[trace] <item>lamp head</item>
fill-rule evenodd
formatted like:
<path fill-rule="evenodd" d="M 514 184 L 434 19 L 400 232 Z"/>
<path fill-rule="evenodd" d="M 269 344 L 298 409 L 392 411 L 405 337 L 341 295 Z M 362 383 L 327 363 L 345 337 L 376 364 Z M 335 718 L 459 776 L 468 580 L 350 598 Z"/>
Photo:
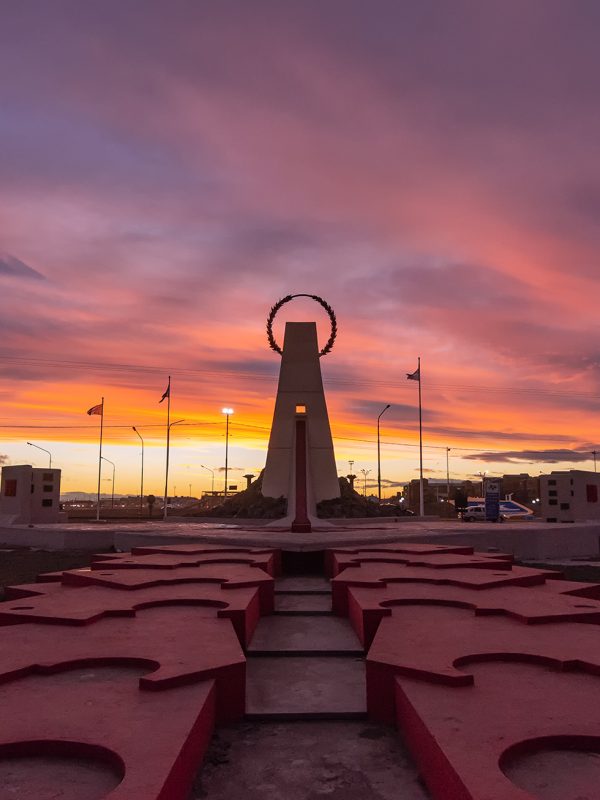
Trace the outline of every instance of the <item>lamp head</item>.
<path fill-rule="evenodd" d="M 228 407 L 224 407 L 223 409 L 222 407 L 222 413 L 226 415 L 230 415 L 234 413 L 233 409 Z"/>

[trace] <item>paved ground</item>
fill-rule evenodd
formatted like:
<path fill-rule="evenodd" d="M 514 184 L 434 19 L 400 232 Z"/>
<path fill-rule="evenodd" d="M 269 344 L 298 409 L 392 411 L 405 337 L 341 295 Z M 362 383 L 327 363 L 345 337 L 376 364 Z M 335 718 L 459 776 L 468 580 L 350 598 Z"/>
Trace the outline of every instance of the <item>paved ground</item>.
<path fill-rule="evenodd" d="M 190 800 L 232 800 L 237 797 L 246 800 L 370 800 L 427 800 L 431 797 L 419 781 L 417 772 L 399 737 L 394 730 L 364 722 L 346 721 L 311 721 L 307 722 L 247 723 L 220 729 L 213 740 L 202 769 L 198 774 Z"/>
<path fill-rule="evenodd" d="M 426 520 L 401 519 L 395 522 L 372 520 L 340 520 L 336 525 L 316 529 L 307 534 L 295 534 L 280 528 L 249 526 L 246 522 L 228 523 L 177 521 L 154 521 L 146 523 L 114 522 L 60 524 L 45 526 L 0 526 L 0 545 L 24 545 L 53 549 L 90 549 L 100 552 L 114 546 L 121 550 L 148 543 L 174 543 L 184 541 L 197 541 L 230 545 L 278 547 L 298 551 L 312 551 L 326 547 L 338 547 L 404 541 L 456 544 L 470 544 L 477 550 L 485 551 L 491 548 L 513 553 L 517 558 L 535 560 L 552 558 L 599 557 L 600 522 L 586 522 L 564 525 L 540 522 L 470 523 L 448 520 Z"/>

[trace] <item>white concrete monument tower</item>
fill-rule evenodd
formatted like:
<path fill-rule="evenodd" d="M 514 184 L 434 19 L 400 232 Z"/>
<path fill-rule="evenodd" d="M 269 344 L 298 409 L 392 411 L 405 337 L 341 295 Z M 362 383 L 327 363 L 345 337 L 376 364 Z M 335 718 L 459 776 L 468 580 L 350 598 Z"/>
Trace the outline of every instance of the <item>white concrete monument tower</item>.
<path fill-rule="evenodd" d="M 339 497 L 340 491 L 333 446 L 322 380 L 319 358 L 330 351 L 335 340 L 337 329 L 335 316 L 332 309 L 319 297 L 312 295 L 290 295 L 279 301 L 271 310 L 267 324 L 267 330 L 270 346 L 282 356 L 277 395 L 262 488 L 263 496 L 287 498 L 287 517 L 276 524 L 289 524 L 295 531 L 310 531 L 312 522 L 317 522 L 316 505 L 319 501 Z M 322 305 L 328 313 L 332 326 L 331 337 L 319 353 L 316 322 L 290 322 L 286 323 L 283 350 L 276 344 L 272 331 L 273 320 L 279 308 L 295 297 L 310 297 Z"/>

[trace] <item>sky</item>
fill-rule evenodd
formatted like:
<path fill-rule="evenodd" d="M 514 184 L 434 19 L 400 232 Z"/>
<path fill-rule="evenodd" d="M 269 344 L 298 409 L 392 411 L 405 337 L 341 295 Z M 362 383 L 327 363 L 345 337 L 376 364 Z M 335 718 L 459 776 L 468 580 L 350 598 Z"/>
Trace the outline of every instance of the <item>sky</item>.
<path fill-rule="evenodd" d="M 382 408 L 382 473 L 386 492 L 418 475 L 417 383 L 405 379 L 422 357 L 425 476 L 445 479 L 447 447 L 451 477 L 593 467 L 592 451 L 600 448 L 600 253 L 600 6 L 591 0 L 472 2 L 321 0 L 184 0 L 20 1 L 3 1 L 0 44 L 0 461 L 47 466 L 46 455 L 25 442 L 47 448 L 63 471 L 63 491 L 95 490 L 99 418 L 84 413 L 105 396 L 105 456 L 115 462 L 117 493 L 139 490 L 140 443 L 130 426 L 137 425 L 146 443 L 146 490 L 163 493 L 165 405 L 158 402 L 172 374 L 172 418 L 185 420 L 173 432 L 170 492 L 195 495 L 222 481 L 225 439 L 223 405 L 231 406 L 230 478 L 242 486 L 242 474 L 263 468 L 280 358 L 268 348 L 264 324 L 272 303 L 290 293 L 321 295 L 335 310 L 340 331 L 333 351 L 321 360 L 339 473 L 370 469 L 369 484 L 376 476 L 376 418 Z M 296 300 L 277 315 L 276 334 L 282 340 L 285 320 L 317 320 L 321 343 L 329 336 L 327 316 L 310 300 Z M 112 475 L 105 464 L 103 492 Z"/>

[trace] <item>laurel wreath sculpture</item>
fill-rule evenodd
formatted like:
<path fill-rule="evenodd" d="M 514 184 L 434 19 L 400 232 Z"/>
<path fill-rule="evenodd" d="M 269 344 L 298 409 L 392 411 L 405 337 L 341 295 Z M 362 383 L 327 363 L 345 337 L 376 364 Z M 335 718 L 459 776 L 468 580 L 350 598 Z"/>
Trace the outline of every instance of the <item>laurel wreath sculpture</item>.
<path fill-rule="evenodd" d="M 331 306 L 319 296 L 308 294 L 296 294 L 294 295 L 289 295 L 279 300 L 270 310 L 267 320 L 266 328 L 269 345 L 273 350 L 282 355 L 283 351 L 276 341 L 273 334 L 273 323 L 277 313 L 283 305 L 298 297 L 307 297 L 312 299 L 321 305 L 327 313 L 329 317 L 331 325 L 331 331 L 330 336 L 326 344 L 319 352 L 319 357 L 326 355 L 331 351 L 337 336 L 337 322 L 335 314 Z"/>

